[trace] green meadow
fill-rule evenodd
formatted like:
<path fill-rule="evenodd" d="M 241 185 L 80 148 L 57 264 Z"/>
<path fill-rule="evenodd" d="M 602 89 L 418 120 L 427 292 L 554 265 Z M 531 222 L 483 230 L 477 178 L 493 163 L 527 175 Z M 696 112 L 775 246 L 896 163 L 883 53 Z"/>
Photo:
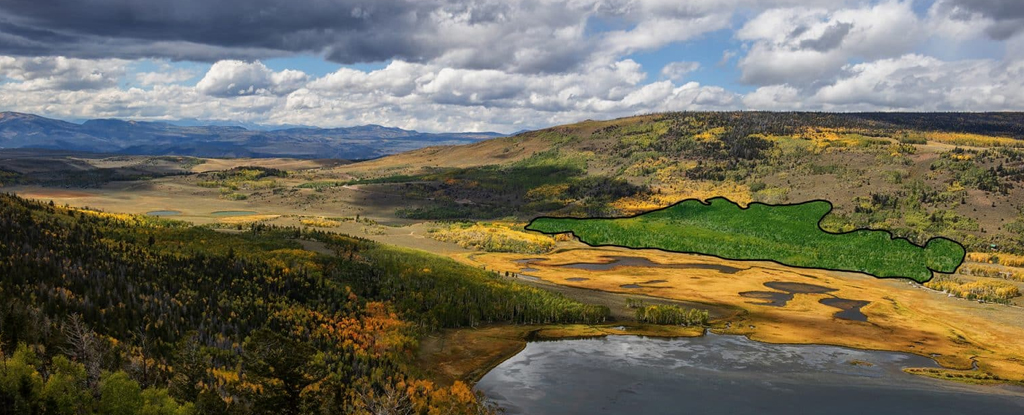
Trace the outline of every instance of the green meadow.
<path fill-rule="evenodd" d="M 724 198 L 715 198 L 706 202 L 687 200 L 666 208 L 626 218 L 536 218 L 526 229 L 551 234 L 571 232 L 583 242 L 595 246 L 619 246 L 633 248 L 651 248 L 677 252 L 703 254 L 738 260 L 768 260 L 791 266 L 861 272 L 881 278 L 901 277 L 923 282 L 930 280 L 933 272 L 953 273 L 965 258 L 965 250 L 959 243 L 943 238 L 933 238 L 923 247 L 901 238 L 894 239 L 889 232 L 882 230 L 859 230 L 838 234 L 825 231 L 818 225 L 822 218 L 832 210 L 831 204 L 823 200 L 789 205 L 771 205 L 752 203 L 746 209 Z"/>

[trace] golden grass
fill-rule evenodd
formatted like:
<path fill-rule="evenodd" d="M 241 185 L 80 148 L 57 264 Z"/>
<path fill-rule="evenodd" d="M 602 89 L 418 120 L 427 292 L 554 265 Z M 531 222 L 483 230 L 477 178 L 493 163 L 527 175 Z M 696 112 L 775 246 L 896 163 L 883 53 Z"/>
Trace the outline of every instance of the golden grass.
<path fill-rule="evenodd" d="M 830 344 L 864 349 L 906 352 L 927 356 L 938 355 L 936 360 L 945 367 L 953 369 L 970 369 L 974 357 L 982 373 L 1003 379 L 1024 380 L 1024 309 L 956 299 L 902 280 L 882 280 L 863 275 L 815 270 L 794 269 L 765 262 L 727 261 L 710 257 L 668 253 L 659 251 L 610 248 L 585 248 L 576 242 L 563 244 L 551 254 L 539 256 L 547 260 L 531 262 L 531 274 L 553 283 L 614 292 L 634 293 L 675 299 L 733 306 L 747 311 L 712 323 L 718 332 L 745 335 L 755 340 L 773 343 Z M 602 271 L 561 268 L 556 265 L 581 262 L 606 262 L 609 255 L 642 256 L 656 263 L 698 263 L 724 265 L 745 269 L 732 275 L 709 269 L 677 269 L 642 267 L 623 267 Z M 803 282 L 836 289 L 831 294 L 799 294 L 783 308 L 760 305 L 738 293 L 746 291 L 771 291 L 763 284 L 770 281 Z M 517 272 L 523 265 L 512 262 L 527 256 L 512 254 L 478 254 L 455 256 L 461 261 L 497 271 Z M 831 295 L 848 299 L 870 301 L 861 311 L 868 316 L 868 323 L 833 318 L 837 309 L 821 304 L 817 301 Z M 668 281 L 639 289 L 621 288 L 626 284 L 636 284 L 657 279 Z M 569 278 L 588 278 L 573 281 Z"/>
<path fill-rule="evenodd" d="M 555 245 L 555 240 L 548 236 L 532 232 L 521 231 L 523 224 L 486 223 L 476 223 L 469 225 L 456 223 L 434 229 L 427 234 L 433 239 L 445 242 L 453 242 L 464 248 L 495 252 L 538 253 L 549 252 Z"/>
<path fill-rule="evenodd" d="M 306 218 L 300 219 L 300 223 L 305 226 L 313 227 L 328 228 L 333 228 L 341 226 L 341 222 L 334 220 L 321 217 L 314 218 Z"/>
<path fill-rule="evenodd" d="M 1010 267 L 1024 267 L 1024 256 L 1005 253 L 994 253 L 970 252 L 966 255 L 968 261 L 998 264 Z"/>
<path fill-rule="evenodd" d="M 989 136 L 976 134 L 944 132 L 922 132 L 915 135 L 923 136 L 927 141 L 931 141 L 960 146 L 987 147 L 1024 147 L 1024 141 L 1014 139 L 1009 137 Z"/>
<path fill-rule="evenodd" d="M 219 218 L 218 221 L 220 223 L 234 225 L 243 224 L 241 225 L 270 221 L 278 218 L 282 215 L 262 214 L 257 214 L 255 215 L 245 215 L 225 217 Z"/>
<path fill-rule="evenodd" d="M 192 167 L 191 171 L 197 173 L 213 171 L 229 170 L 236 167 L 251 166 L 280 169 L 281 170 L 300 170 L 313 169 L 339 163 L 341 161 L 324 161 L 301 159 L 275 158 L 210 158 L 208 159 L 203 159 L 203 163 Z"/>

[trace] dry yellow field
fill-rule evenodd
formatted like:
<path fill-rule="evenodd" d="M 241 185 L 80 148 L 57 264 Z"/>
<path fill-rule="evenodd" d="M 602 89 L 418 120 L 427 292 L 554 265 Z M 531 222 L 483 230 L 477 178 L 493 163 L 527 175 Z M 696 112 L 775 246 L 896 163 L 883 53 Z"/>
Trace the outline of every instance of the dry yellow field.
<path fill-rule="evenodd" d="M 713 322 L 715 332 L 745 335 L 755 340 L 774 343 L 829 344 L 865 349 L 907 352 L 934 358 L 946 368 L 969 371 L 976 362 L 979 374 L 991 374 L 1003 379 L 1024 380 L 1024 308 L 957 299 L 903 280 L 882 280 L 859 274 L 789 268 L 768 262 L 728 261 L 712 257 L 620 248 L 591 248 L 575 242 L 566 242 L 555 253 L 546 255 L 492 254 L 458 255 L 460 261 L 502 272 L 520 272 L 525 265 L 518 261 L 532 257 L 527 274 L 558 284 L 615 292 L 635 293 L 681 300 L 723 304 L 741 308 L 747 312 Z M 773 291 L 765 282 L 782 282 L 812 284 L 836 290 L 826 294 L 797 294 L 783 307 L 763 305 L 761 301 L 739 295 L 748 291 Z M 606 270 L 565 269 L 565 264 L 609 262 L 608 256 L 642 257 L 658 264 L 697 264 L 697 268 L 617 267 Z M 870 302 L 860 310 L 867 318 L 866 322 L 838 319 L 833 316 L 839 310 L 819 303 L 820 299 L 832 296 Z M 704 268 L 710 265 L 742 269 L 732 274 Z M 624 284 L 640 288 L 623 288 Z"/>
<path fill-rule="evenodd" d="M 196 173 L 227 170 L 235 167 L 252 166 L 281 169 L 282 170 L 302 170 L 336 166 L 345 163 L 338 160 L 315 160 L 299 159 L 277 158 L 224 158 L 222 159 L 211 158 L 207 159 L 203 159 L 203 163 L 195 166 L 191 170 Z"/>

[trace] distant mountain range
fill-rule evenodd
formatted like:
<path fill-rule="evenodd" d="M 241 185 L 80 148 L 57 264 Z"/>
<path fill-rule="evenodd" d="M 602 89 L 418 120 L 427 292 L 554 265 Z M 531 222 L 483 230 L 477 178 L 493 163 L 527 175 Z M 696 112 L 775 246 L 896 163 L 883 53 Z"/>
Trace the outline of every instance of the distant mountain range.
<path fill-rule="evenodd" d="M 249 129 L 235 126 L 211 125 L 190 126 L 161 122 L 146 122 L 111 119 L 98 119 L 75 123 L 15 112 L 0 112 L 0 148 L 31 148 L 139 155 L 171 155 L 209 157 L 283 157 L 308 158 L 367 159 L 437 145 L 468 144 L 505 135 L 491 132 L 449 133 L 425 133 L 375 125 L 340 128 L 323 128 L 301 127 L 272 130 Z"/>

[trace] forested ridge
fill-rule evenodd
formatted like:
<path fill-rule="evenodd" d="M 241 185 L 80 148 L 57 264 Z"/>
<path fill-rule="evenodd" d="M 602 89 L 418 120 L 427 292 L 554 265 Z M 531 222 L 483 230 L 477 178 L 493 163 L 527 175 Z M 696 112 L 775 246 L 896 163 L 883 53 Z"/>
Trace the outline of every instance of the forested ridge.
<path fill-rule="evenodd" d="M 334 234 L 259 226 L 234 234 L 147 217 L 109 214 L 30 202 L 11 195 L 0 195 L 0 405 L 6 413 L 294 414 L 301 413 L 486 413 L 492 411 L 464 384 L 436 385 L 426 380 L 409 364 L 420 336 L 434 329 L 492 323 L 594 322 L 604 320 L 608 309 L 581 304 L 554 294 L 505 281 L 490 272 L 461 265 L 449 259 Z M 301 249 L 298 238 L 321 241 L 338 254 L 324 255 Z"/>

